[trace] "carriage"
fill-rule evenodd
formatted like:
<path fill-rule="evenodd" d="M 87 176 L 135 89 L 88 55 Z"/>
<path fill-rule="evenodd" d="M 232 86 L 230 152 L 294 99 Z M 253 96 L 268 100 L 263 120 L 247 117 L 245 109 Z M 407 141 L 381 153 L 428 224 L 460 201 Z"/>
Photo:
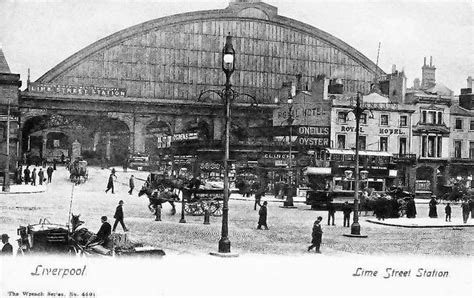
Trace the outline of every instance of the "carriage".
<path fill-rule="evenodd" d="M 185 204 L 184 209 L 187 215 L 196 216 L 204 215 L 205 211 L 208 210 L 210 215 L 215 216 L 222 216 L 222 209 L 223 193 L 224 195 L 223 189 L 215 188 L 201 188 L 194 190 L 190 190 L 185 188 L 183 191 L 183 196 Z"/>
<path fill-rule="evenodd" d="M 144 247 L 139 244 L 129 241 L 125 235 L 121 234 L 114 234 L 110 235 L 106 242 L 100 243 L 88 242 L 95 235 L 86 228 L 76 229 L 85 222 L 79 220 L 79 215 L 72 215 L 71 222 L 71 231 L 69 226 L 58 224 L 50 223 L 46 218 L 41 220 L 36 224 L 25 226 L 21 226 L 17 229 L 17 233 L 20 237 L 18 240 L 18 255 L 43 254 L 54 254 L 76 256 L 131 256 L 135 255 L 146 256 L 165 256 L 164 250 L 150 247 Z"/>
<path fill-rule="evenodd" d="M 73 182 L 77 184 L 79 184 L 83 181 L 83 182 L 87 181 L 88 177 L 87 161 L 83 160 L 77 160 L 75 161 L 70 163 L 68 167 L 70 174 L 70 178 L 71 182 Z"/>

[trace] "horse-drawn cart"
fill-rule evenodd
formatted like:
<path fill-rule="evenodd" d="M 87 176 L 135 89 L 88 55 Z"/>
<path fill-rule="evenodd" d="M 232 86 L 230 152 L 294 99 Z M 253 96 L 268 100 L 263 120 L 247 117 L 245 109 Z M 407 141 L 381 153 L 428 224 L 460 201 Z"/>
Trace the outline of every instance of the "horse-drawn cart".
<path fill-rule="evenodd" d="M 73 182 L 77 184 L 80 184 L 83 179 L 84 183 L 88 178 L 88 176 L 87 161 L 83 160 L 77 160 L 75 161 L 70 163 L 68 167 L 69 169 L 71 182 Z"/>
<path fill-rule="evenodd" d="M 199 216 L 204 215 L 206 209 L 209 210 L 210 215 L 215 216 L 222 216 L 222 206 L 221 201 L 223 201 L 223 189 L 207 188 L 199 189 L 195 190 L 183 189 L 183 195 L 185 203 L 184 209 L 187 214 L 193 216 Z"/>

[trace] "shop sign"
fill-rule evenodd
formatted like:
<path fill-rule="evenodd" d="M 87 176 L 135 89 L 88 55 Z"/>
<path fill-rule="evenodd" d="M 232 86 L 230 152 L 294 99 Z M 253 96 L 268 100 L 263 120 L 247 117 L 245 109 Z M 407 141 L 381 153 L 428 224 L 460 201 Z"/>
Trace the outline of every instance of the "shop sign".
<path fill-rule="evenodd" d="M 194 133 L 187 133 L 175 134 L 172 138 L 172 142 L 180 141 L 197 140 L 198 140 L 198 133 L 196 132 L 192 132 Z"/>
<path fill-rule="evenodd" d="M 264 153 L 263 157 L 264 159 L 277 160 L 285 160 L 289 159 L 290 155 L 289 154 L 281 153 Z M 292 154 L 291 157 L 293 159 L 297 158 L 296 157 L 296 155 Z"/>
<path fill-rule="evenodd" d="M 126 97 L 126 88 L 107 87 L 85 86 L 64 85 L 60 84 L 31 83 L 29 86 L 29 91 L 34 92 L 53 93 L 57 94 L 70 95 L 76 95 L 97 96 L 112 97 L 110 96 L 119 97 Z"/>
<path fill-rule="evenodd" d="M 344 132 L 355 132 L 356 130 L 356 128 L 352 126 L 341 126 L 341 130 L 339 131 Z M 363 127 L 360 127 L 359 130 L 360 133 L 364 133 Z"/>
<path fill-rule="evenodd" d="M 172 136 L 166 136 L 160 135 L 158 136 L 157 137 L 157 148 L 167 148 L 171 147 Z"/>
<path fill-rule="evenodd" d="M 221 169 L 221 165 L 217 163 L 213 162 L 204 162 L 200 164 L 200 169 L 207 170 L 219 170 Z"/>
<path fill-rule="evenodd" d="M 8 115 L 0 115 L 0 122 L 7 122 L 8 120 Z M 18 122 L 18 117 L 12 116 L 10 116 L 10 121 L 13 121 Z"/>
<path fill-rule="evenodd" d="M 406 135 L 407 133 L 406 131 L 401 129 L 385 128 L 380 128 L 379 133 L 380 134 L 386 134 L 390 135 L 394 134 L 399 135 Z"/>

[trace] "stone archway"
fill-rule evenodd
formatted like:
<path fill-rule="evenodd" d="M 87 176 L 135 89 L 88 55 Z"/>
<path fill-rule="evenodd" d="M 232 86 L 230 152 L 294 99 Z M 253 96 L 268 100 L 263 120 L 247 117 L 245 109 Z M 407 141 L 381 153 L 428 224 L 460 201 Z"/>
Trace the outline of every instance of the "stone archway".
<path fill-rule="evenodd" d="M 115 164 L 120 164 L 129 156 L 130 131 L 128 125 L 120 120 L 107 117 L 83 115 L 64 115 L 55 114 L 51 115 L 44 115 L 31 117 L 24 122 L 22 132 L 22 148 L 27 160 L 34 163 L 37 159 L 50 162 L 54 160 L 61 161 L 61 155 L 63 155 L 66 162 L 71 155 L 71 144 L 76 141 L 81 145 L 81 157 L 87 160 L 92 164 L 98 164 L 106 160 Z"/>

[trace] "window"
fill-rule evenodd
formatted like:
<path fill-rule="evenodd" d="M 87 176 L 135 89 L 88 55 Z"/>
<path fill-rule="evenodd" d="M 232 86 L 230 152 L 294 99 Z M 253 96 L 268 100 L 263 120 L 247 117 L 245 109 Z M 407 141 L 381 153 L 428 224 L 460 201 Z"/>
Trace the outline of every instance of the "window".
<path fill-rule="evenodd" d="M 422 121 L 420 121 L 424 124 L 428 123 L 427 122 L 427 113 L 426 111 L 422 111 Z"/>
<path fill-rule="evenodd" d="M 340 149 L 345 149 L 345 135 L 338 135 L 337 138 L 337 148 Z"/>
<path fill-rule="evenodd" d="M 401 117 L 400 115 L 400 126 L 402 127 L 406 127 L 407 125 L 407 119 L 408 119 L 406 115 L 402 115 Z"/>
<path fill-rule="evenodd" d="M 399 149 L 399 153 L 400 155 L 404 155 L 406 154 L 407 144 L 407 139 L 405 138 L 400 138 Z"/>
<path fill-rule="evenodd" d="M 455 121 L 455 129 L 462 129 L 462 119 L 460 118 L 456 118 Z"/>
<path fill-rule="evenodd" d="M 367 124 L 367 114 L 361 114 L 360 120 L 360 124 Z"/>
<path fill-rule="evenodd" d="M 429 114 L 428 120 L 430 124 L 436 124 L 436 112 L 432 111 L 430 111 Z"/>
<path fill-rule="evenodd" d="M 421 155 L 422 153 L 422 157 L 426 157 L 427 155 L 427 136 L 422 136 L 422 148 L 421 148 L 422 150 Z"/>
<path fill-rule="evenodd" d="M 438 124 L 443 124 L 443 117 L 442 112 L 438 112 Z"/>
<path fill-rule="evenodd" d="M 359 150 L 366 150 L 366 136 L 359 136 Z"/>
<path fill-rule="evenodd" d="M 434 136 L 428 136 L 428 157 L 435 157 L 435 151 L 436 147 L 435 145 L 436 141 L 436 137 Z"/>
<path fill-rule="evenodd" d="M 472 119 L 470 122 L 470 130 L 474 130 L 474 122 Z"/>
<path fill-rule="evenodd" d="M 461 158 L 462 146 L 462 141 L 454 141 L 454 158 Z"/>
<path fill-rule="evenodd" d="M 469 149 L 469 157 L 470 159 L 474 159 L 474 142 L 470 142 Z"/>
<path fill-rule="evenodd" d="M 388 151 L 388 137 L 380 137 L 380 151 Z"/>
<path fill-rule="evenodd" d="M 441 157 L 442 155 L 442 136 L 438 136 L 437 139 L 438 143 L 437 141 L 437 157 Z"/>
<path fill-rule="evenodd" d="M 388 115 L 381 115 L 381 125 L 388 125 Z"/>
<path fill-rule="evenodd" d="M 347 121 L 346 117 L 347 113 L 345 112 L 338 112 L 338 123 L 346 123 Z"/>

